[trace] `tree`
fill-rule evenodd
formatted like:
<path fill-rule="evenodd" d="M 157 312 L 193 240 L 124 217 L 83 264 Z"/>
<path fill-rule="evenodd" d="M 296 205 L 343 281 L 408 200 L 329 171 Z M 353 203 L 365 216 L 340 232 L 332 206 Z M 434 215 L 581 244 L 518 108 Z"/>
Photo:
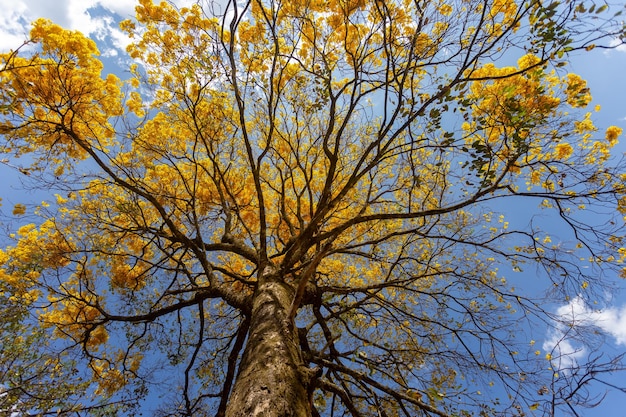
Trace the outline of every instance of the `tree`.
<path fill-rule="evenodd" d="M 592 99 L 584 79 L 565 71 L 570 54 L 624 39 L 623 29 L 605 17 L 607 6 L 586 8 L 584 3 L 500 0 L 464 1 L 253 1 L 193 5 L 189 9 L 139 0 L 136 18 L 120 24 L 131 38 L 128 81 L 105 75 L 94 41 L 42 19 L 34 22 L 29 48 L 2 55 L 1 123 L 4 151 L 32 183 L 56 193 L 56 201 L 14 210 L 33 222 L 19 227 L 0 256 L 3 305 L 9 300 L 23 311 L 3 333 L 15 341 L 15 360 L 30 364 L 37 386 L 3 377 L 2 384 L 15 392 L 5 409 L 46 414 L 123 413 L 125 407 L 141 407 L 146 394 L 165 398 L 156 415 L 279 416 L 402 416 L 522 415 L 533 412 L 554 415 L 559 406 L 574 413 L 580 405 L 593 405 L 593 398 L 583 396 L 588 382 L 621 366 L 617 359 L 578 364 L 534 346 L 532 327 L 558 326 L 549 304 L 579 296 L 588 301 L 606 289 L 606 277 L 626 276 L 623 220 L 626 210 L 623 166 L 609 155 L 622 130 L 614 125 L 600 132 L 585 109 Z M 56 398 L 37 394 L 42 381 L 63 378 L 70 386 Z M 552 289 L 545 296 L 533 290 L 527 275 L 532 270 Z M 534 212 L 540 217 L 505 217 L 512 204 Z M 44 354 L 30 358 L 37 340 L 46 340 Z"/>

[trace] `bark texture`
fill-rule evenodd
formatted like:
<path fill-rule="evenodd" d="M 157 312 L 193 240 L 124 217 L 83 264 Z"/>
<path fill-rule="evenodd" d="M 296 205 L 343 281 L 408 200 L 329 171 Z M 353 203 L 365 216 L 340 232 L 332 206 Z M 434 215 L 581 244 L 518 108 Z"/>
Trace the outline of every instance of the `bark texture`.
<path fill-rule="evenodd" d="M 289 317 L 289 311 L 294 295 L 290 287 L 274 277 L 268 277 L 259 282 L 253 302 L 249 336 L 239 367 L 239 371 L 226 411 L 226 417 L 308 417 L 312 415 L 308 388 L 312 374 L 303 362 L 298 340 L 298 334 Z"/>

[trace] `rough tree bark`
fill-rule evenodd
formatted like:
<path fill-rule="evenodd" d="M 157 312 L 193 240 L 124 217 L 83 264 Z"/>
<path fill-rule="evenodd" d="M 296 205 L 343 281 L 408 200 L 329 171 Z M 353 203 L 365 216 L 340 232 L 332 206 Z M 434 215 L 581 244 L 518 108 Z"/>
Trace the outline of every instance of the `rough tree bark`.
<path fill-rule="evenodd" d="M 289 316 L 289 312 L 294 295 L 293 289 L 273 271 L 261 276 L 253 300 L 250 327 L 248 338 L 240 364 L 238 373 L 226 411 L 226 417 L 310 417 L 312 413 L 310 401 L 309 388 L 314 372 L 304 364 L 299 344 L 298 332 Z"/>

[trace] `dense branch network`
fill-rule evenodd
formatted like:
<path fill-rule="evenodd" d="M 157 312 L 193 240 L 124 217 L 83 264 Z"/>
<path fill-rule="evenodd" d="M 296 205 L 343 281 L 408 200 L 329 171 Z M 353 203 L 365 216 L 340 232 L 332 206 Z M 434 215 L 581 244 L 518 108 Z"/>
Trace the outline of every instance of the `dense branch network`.
<path fill-rule="evenodd" d="M 29 57 L 20 50 L 2 55 L 0 118 L 3 153 L 32 154 L 29 177 L 58 191 L 55 203 L 37 207 L 38 223 L 21 227 L 0 255 L 3 310 L 21 306 L 2 335 L 31 332 L 28 340 L 14 341 L 14 350 L 44 340 L 41 358 L 16 354 L 15 361 L 34 362 L 31 381 L 0 374 L 0 384 L 14 387 L 0 397 L 17 410 L 66 413 L 132 409 L 148 392 L 165 393 L 169 401 L 155 414 L 236 416 L 241 392 L 273 389 L 249 379 L 267 346 L 282 350 L 295 393 L 309 397 L 298 406 L 311 415 L 389 416 L 520 415 L 540 407 L 546 414 L 591 403 L 586 386 L 603 373 L 620 369 L 619 362 L 592 358 L 586 367 L 572 368 L 560 380 L 532 340 L 534 326 L 558 327 L 543 298 L 514 289 L 516 271 L 540 269 L 560 298 L 576 296 L 583 290 L 602 292 L 604 275 L 624 274 L 623 215 L 626 210 L 623 166 L 609 155 L 622 130 L 613 125 L 600 133 L 583 109 L 592 101 L 584 79 L 559 71 L 569 53 L 625 35 L 610 22 L 598 27 L 585 8 L 572 2 L 458 1 L 230 1 L 225 5 L 198 3 L 187 9 L 140 0 L 135 20 L 120 23 L 132 39 L 130 80 L 104 76 L 94 41 L 41 19 L 35 22 L 31 36 L 38 49 Z M 559 242 L 539 216 L 521 220 L 501 215 L 507 203 L 538 210 L 567 227 Z M 39 381 L 71 373 L 63 400 L 42 388 Z M 476 392 L 498 385 L 501 398 Z M 584 215 L 589 207 L 598 213 L 598 225 Z M 580 266 L 580 257 L 590 258 L 589 269 Z"/>

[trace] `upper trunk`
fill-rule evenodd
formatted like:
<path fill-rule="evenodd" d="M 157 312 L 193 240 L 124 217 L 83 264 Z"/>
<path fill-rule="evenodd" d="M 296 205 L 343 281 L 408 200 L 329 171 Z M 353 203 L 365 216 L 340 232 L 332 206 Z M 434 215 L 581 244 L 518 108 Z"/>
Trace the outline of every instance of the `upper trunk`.
<path fill-rule="evenodd" d="M 226 411 L 226 417 L 308 417 L 312 415 L 308 388 L 310 381 L 310 372 L 303 362 L 298 339 L 298 333 L 288 316 L 294 294 L 290 287 L 274 277 L 262 277 L 254 295 L 248 339 L 239 367 L 238 373 Z"/>

